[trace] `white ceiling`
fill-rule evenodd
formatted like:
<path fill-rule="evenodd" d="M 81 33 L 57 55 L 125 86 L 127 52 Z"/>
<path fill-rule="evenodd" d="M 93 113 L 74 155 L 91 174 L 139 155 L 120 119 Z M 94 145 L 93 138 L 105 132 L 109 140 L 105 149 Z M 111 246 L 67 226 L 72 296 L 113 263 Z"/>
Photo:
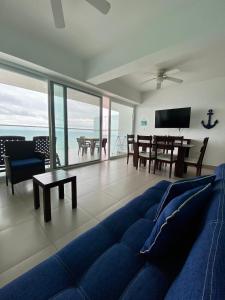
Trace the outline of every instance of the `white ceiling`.
<path fill-rule="evenodd" d="M 55 29 L 49 0 L 0 0 L 0 60 L 1 52 L 48 69 L 73 79 L 79 80 L 97 86 L 105 91 L 137 103 L 141 101 L 141 93 L 155 88 L 154 82 L 144 85 L 140 83 L 149 77 L 144 72 L 156 72 L 161 68 L 175 68 L 181 70 L 173 76 L 184 79 L 184 84 L 189 82 L 203 80 L 219 76 L 225 76 L 225 0 L 108 0 L 111 4 L 111 10 L 107 15 L 103 15 L 84 0 L 62 0 L 66 25 L 66 29 Z M 176 84 L 166 82 L 163 87 Z"/>
<path fill-rule="evenodd" d="M 181 0 L 108 0 L 111 4 L 111 9 L 107 15 L 102 14 L 84 0 L 62 0 L 62 3 L 66 25 L 66 29 L 55 29 L 50 4 L 50 0 L 0 0 L 0 25 L 15 28 L 20 31 L 25 32 L 45 42 L 50 43 L 69 52 L 78 54 L 81 58 L 86 59 L 92 57 L 108 50 L 121 42 L 136 33 L 140 34 L 143 29 L 153 23 L 155 19 L 162 17 L 166 14 L 169 14 L 173 7 L 180 8 L 187 0 Z M 195 0 L 189 0 L 189 5 Z"/>

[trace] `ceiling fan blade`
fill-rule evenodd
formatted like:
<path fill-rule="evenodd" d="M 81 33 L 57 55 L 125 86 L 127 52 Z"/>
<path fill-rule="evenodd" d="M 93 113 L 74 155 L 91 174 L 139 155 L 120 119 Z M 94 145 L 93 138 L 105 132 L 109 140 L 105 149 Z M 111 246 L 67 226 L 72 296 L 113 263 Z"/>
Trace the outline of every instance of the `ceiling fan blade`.
<path fill-rule="evenodd" d="M 161 80 L 157 80 L 157 87 L 156 85 L 157 90 L 161 89 L 162 83 L 162 81 Z"/>
<path fill-rule="evenodd" d="M 65 28 L 65 24 L 63 10 L 61 0 L 51 0 L 51 5 L 54 21 L 56 29 L 57 28 Z"/>
<path fill-rule="evenodd" d="M 143 85 L 147 83 L 157 79 L 156 77 L 149 79 L 142 82 L 141 84 Z"/>
<path fill-rule="evenodd" d="M 104 0 L 86 0 L 87 2 L 93 6 L 102 13 L 105 14 L 107 14 L 109 11 L 111 7 L 111 5 L 108 1 Z"/>
<path fill-rule="evenodd" d="M 180 79 L 168 76 L 165 76 L 164 79 L 167 80 L 177 83 L 182 83 L 183 81 L 184 80 Z"/>
<path fill-rule="evenodd" d="M 174 75 L 180 72 L 180 70 L 178 69 L 171 69 L 169 70 L 168 70 L 165 72 L 167 76 L 168 75 L 171 76 L 169 75 Z"/>

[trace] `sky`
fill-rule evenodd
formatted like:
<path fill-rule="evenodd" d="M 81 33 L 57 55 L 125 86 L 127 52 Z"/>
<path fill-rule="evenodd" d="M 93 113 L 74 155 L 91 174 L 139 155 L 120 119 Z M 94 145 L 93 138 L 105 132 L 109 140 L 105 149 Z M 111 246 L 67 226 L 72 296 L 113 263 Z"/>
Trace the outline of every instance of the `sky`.
<path fill-rule="evenodd" d="M 46 94 L 10 85 L 2 84 L 0 82 L 0 125 L 10 125 L 48 127 L 48 95 Z M 69 127 L 73 127 L 87 129 L 92 129 L 97 127 L 100 111 L 98 106 L 68 99 L 68 123 Z M 56 108 L 57 123 L 59 126 L 63 126 L 63 115 L 62 106 L 57 106 L 56 104 L 55 110 Z M 62 101 L 59 97 L 57 104 Z"/>

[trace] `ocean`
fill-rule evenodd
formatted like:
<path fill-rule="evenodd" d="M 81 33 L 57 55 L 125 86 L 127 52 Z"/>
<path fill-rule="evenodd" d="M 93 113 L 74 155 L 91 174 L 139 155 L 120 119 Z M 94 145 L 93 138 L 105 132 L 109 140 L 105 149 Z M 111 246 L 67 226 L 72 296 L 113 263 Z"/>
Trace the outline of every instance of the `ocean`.
<path fill-rule="evenodd" d="M 33 140 L 33 136 L 49 136 L 49 129 L 46 127 L 24 126 L 14 126 L 0 125 L 0 136 L 25 136 L 26 140 Z M 68 128 L 68 140 L 69 152 L 72 151 L 77 154 L 78 148 L 78 144 L 76 139 L 81 136 L 99 138 L 100 134 L 99 130 L 84 129 L 78 128 Z M 126 140 L 124 134 L 119 134 L 117 130 L 111 132 L 111 156 L 119 152 L 126 152 Z M 64 132 L 63 128 L 56 128 L 56 149 L 59 157 L 64 157 Z M 103 131 L 103 137 L 107 137 L 108 133 Z"/>

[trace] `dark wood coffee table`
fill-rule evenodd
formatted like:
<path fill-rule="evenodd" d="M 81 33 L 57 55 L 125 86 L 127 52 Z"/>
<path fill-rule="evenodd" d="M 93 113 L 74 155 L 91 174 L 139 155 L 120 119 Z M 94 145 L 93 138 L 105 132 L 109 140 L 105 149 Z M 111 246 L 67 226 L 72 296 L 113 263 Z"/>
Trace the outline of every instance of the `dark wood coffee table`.
<path fill-rule="evenodd" d="M 37 209 L 40 207 L 39 186 L 41 186 L 43 190 L 43 200 L 44 214 L 44 218 L 45 222 L 47 222 L 51 220 L 51 209 L 50 190 L 53 186 L 54 187 L 58 186 L 59 195 L 59 199 L 64 199 L 64 184 L 70 182 L 71 182 L 72 205 L 72 209 L 76 208 L 77 206 L 77 191 L 76 176 L 72 170 L 64 171 L 66 170 L 56 170 L 58 171 L 54 171 L 41 174 L 33 176 L 33 181 L 34 203 L 34 208 Z"/>

